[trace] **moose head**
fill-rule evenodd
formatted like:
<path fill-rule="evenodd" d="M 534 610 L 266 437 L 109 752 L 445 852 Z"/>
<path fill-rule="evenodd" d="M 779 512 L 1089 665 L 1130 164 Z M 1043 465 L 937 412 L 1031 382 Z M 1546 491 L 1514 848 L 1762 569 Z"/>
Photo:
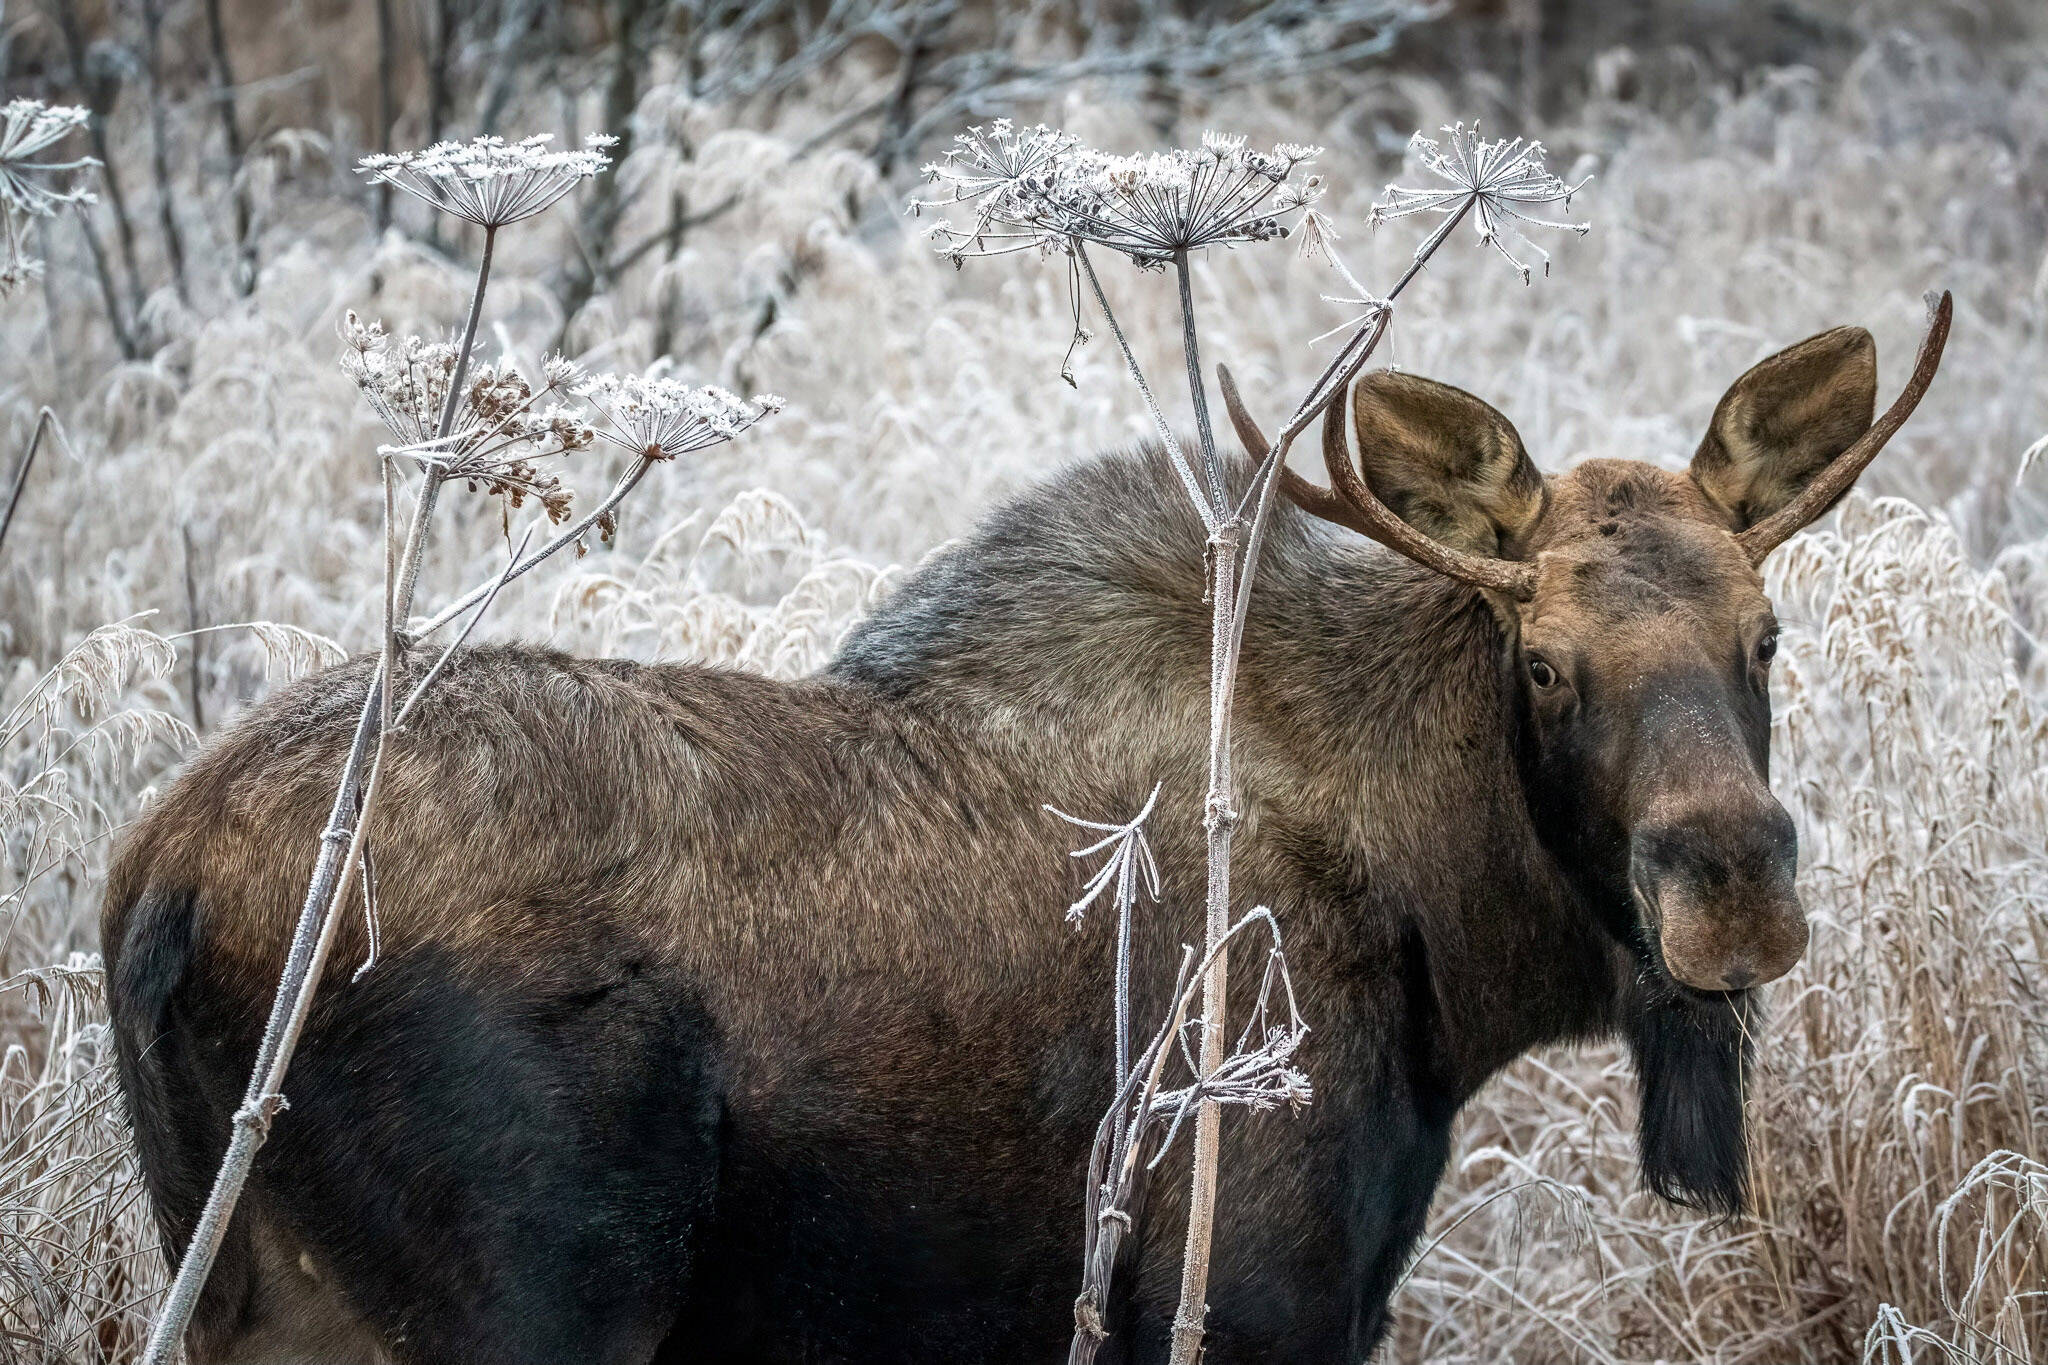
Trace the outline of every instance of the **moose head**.
<path fill-rule="evenodd" d="M 1591 460 L 1549 477 L 1538 471 L 1509 420 L 1470 393 L 1403 373 L 1377 372 L 1358 382 L 1350 399 L 1359 457 L 1352 462 L 1341 403 L 1333 401 L 1323 429 L 1329 489 L 1283 472 L 1283 489 L 1306 510 L 1374 538 L 1426 567 L 1483 589 L 1498 617 L 1525 708 L 1523 771 L 1532 816 L 1620 937 L 1677 986 L 1696 992 L 1739 992 L 1787 973 L 1804 952 L 1809 931 L 1794 889 L 1795 827 L 1769 789 L 1769 677 L 1779 629 L 1758 570 L 1768 553 L 1836 503 L 1913 410 L 1934 376 L 1950 325 L 1951 301 L 1943 294 L 1905 391 L 1875 423 L 1876 349 L 1868 331 L 1846 326 L 1808 339 L 1757 364 L 1728 389 L 1685 473 L 1627 460 Z M 1225 399 L 1247 447 L 1267 448 L 1227 382 Z"/>

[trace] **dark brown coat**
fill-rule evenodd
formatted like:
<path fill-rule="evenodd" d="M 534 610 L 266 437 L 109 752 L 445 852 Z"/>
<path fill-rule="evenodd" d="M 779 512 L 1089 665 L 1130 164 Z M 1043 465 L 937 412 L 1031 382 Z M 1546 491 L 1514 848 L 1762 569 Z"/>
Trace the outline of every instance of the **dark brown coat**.
<path fill-rule="evenodd" d="M 372 830 L 383 945 L 372 971 L 360 919 L 347 923 L 193 1340 L 198 1359 L 891 1361 L 1046 1361 L 1062 1347 L 1078 1282 L 1083 1160 L 1110 1085 L 1110 947 L 1106 914 L 1070 930 L 1070 832 L 1040 806 L 1121 818 L 1164 784 L 1152 826 L 1168 900 L 1138 924 L 1139 1019 L 1158 1010 L 1180 943 L 1199 937 L 1207 644 L 1199 527 L 1157 456 L 1094 459 L 1017 500 L 913 575 L 822 676 L 798 682 L 495 647 L 460 654 L 400 736 Z M 1389 1290 L 1422 1225 L 1458 1109 L 1496 1069 L 1541 1043 L 1622 1034 L 1641 1063 L 1645 1176 L 1664 1195 L 1729 1210 L 1743 1193 L 1740 1090 L 1749 995 L 1687 989 L 1664 969 L 1657 907 L 1789 885 L 1790 847 L 1762 780 L 1768 730 L 1755 573 L 1732 547 L 1743 521 L 1684 475 L 1608 461 L 1555 477 L 1480 469 L 1493 498 L 1524 489 L 1499 548 L 1537 561 L 1546 588 L 1516 609 L 1283 506 L 1266 538 L 1240 684 L 1238 900 L 1276 911 L 1294 967 L 1318 1099 L 1305 1114 L 1228 1118 L 1208 1350 L 1216 1361 L 1361 1359 L 1383 1333 Z M 213 744 L 131 833 L 113 871 L 103 926 L 122 1069 L 149 1183 L 173 1251 L 188 1238 L 244 1082 L 371 663 L 362 659 L 282 691 Z M 1166 1174 L 1109 1314 L 1108 1360 L 1162 1360 L 1178 1281 L 1181 1180 Z M 1402 380 L 1373 387 L 1379 448 L 1399 446 Z M 1527 462 L 1505 421 L 1462 448 Z M 1687 792 L 1728 797 L 1753 815 L 1706 820 Z"/>

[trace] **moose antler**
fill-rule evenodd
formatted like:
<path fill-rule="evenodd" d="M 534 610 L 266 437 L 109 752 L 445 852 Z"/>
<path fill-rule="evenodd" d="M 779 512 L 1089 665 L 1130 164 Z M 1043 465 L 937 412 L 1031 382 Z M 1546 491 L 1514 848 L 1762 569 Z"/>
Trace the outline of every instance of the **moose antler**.
<path fill-rule="evenodd" d="M 1471 554 L 1445 545 L 1400 518 L 1375 495 L 1352 464 L 1346 430 L 1345 392 L 1333 397 L 1324 413 L 1323 454 L 1334 487 L 1322 488 L 1282 467 L 1278 474 L 1287 497 L 1312 514 L 1358 532 L 1439 573 L 1470 584 L 1525 600 L 1534 593 L 1535 569 L 1530 564 Z M 1238 437 L 1256 464 L 1271 449 L 1255 420 L 1247 412 L 1227 367 L 1218 365 L 1219 387 L 1229 416 Z"/>
<path fill-rule="evenodd" d="M 1855 443 L 1828 464 L 1784 507 L 1740 533 L 1737 537 L 1753 564 L 1759 564 L 1776 547 L 1825 513 L 1848 489 L 1913 412 L 1933 380 L 1943 354 L 1952 319 L 1952 295 L 1944 290 L 1934 309 L 1910 379 L 1898 398 Z"/>

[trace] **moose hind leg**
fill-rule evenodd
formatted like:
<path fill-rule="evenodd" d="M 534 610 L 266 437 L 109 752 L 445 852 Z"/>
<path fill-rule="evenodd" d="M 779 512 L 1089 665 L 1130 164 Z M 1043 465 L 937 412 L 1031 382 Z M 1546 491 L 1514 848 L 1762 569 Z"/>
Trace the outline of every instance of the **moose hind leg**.
<path fill-rule="evenodd" d="M 308 1273 L 335 1283 L 399 1362 L 645 1361 L 669 1327 L 686 1280 L 691 1230 L 716 1189 L 720 1100 L 713 1032 L 689 984 L 616 945 L 566 962 L 539 949 L 528 963 L 479 964 L 433 945 L 381 962 L 361 980 L 322 993 L 287 1087 L 292 1107 L 281 1115 L 258 1168 L 266 1201 L 307 1248 Z"/>

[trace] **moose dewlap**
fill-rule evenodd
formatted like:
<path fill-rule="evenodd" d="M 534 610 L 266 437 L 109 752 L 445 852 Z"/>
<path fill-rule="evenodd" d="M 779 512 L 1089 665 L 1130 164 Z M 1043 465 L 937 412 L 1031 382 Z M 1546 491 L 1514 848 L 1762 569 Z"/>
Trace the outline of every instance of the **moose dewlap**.
<path fill-rule="evenodd" d="M 195 1361 L 1045 1361 L 1070 1334 L 1086 1157 L 1111 1079 L 1109 924 L 1062 922 L 1077 889 L 1064 826 L 1040 807 L 1133 812 L 1163 783 L 1151 825 L 1168 907 L 1137 922 L 1135 1007 L 1148 1018 L 1163 1004 L 1202 883 L 1207 640 L 1199 523 L 1161 458 L 1099 457 L 1017 500 L 909 579 L 822 675 L 796 682 L 498 647 L 459 654 L 398 735 L 370 836 L 382 945 L 370 972 L 360 922 L 348 923 L 189 1340 Z M 1948 329 L 1945 299 L 1904 396 L 1874 424 L 1875 352 L 1867 333 L 1841 328 L 1762 362 L 1729 390 L 1688 473 L 1605 460 L 1542 476 L 1505 417 L 1466 393 L 1404 375 L 1369 375 L 1325 433 L 1330 489 L 1296 479 L 1264 542 L 1240 685 L 1237 893 L 1284 923 L 1318 1098 L 1302 1115 L 1239 1116 L 1222 1182 L 1207 1350 L 1212 1361 L 1358 1359 L 1372 1347 L 1444 1166 L 1453 1116 L 1490 1074 L 1537 1044 L 1622 1035 L 1636 1052 L 1644 1178 L 1666 1198 L 1721 1213 L 1745 1197 L 1741 1093 L 1756 987 L 1789 970 L 1805 945 L 1791 822 L 1768 791 L 1769 669 L 1777 630 L 1755 564 L 1839 497 L 1925 392 Z M 183 1252 L 242 1094 L 334 781 L 373 670 L 360 660 L 282 691 L 211 746 L 126 838 L 102 920 L 122 1082 L 167 1244 Z M 1163 1360 L 1179 1281 L 1178 1180 L 1160 1179 L 1106 1316 L 1108 1359 Z"/>

